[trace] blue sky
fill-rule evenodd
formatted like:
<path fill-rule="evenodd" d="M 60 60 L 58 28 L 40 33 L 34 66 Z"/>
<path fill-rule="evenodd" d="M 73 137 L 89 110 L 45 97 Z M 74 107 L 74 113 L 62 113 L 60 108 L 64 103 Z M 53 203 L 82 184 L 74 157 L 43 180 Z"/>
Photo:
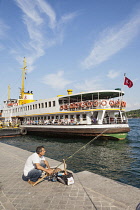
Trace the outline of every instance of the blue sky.
<path fill-rule="evenodd" d="M 0 50 L 1 76 L 0 91 L 1 99 L 0 103 L 7 98 L 7 86 L 11 85 L 11 98 L 18 98 L 21 85 L 21 69 L 23 65 L 23 58 L 27 57 L 27 78 L 25 84 L 25 91 L 33 90 L 34 94 L 34 99 L 44 99 L 66 94 L 67 89 L 73 89 L 74 93 L 85 91 L 94 90 L 122 88 L 125 93 L 125 101 L 127 101 L 127 110 L 140 109 L 140 54 L 140 0 L 59 0 L 0 0 Z M 127 86 L 123 86 L 123 80 L 124 74 L 135 83 L 130 90 Z"/>

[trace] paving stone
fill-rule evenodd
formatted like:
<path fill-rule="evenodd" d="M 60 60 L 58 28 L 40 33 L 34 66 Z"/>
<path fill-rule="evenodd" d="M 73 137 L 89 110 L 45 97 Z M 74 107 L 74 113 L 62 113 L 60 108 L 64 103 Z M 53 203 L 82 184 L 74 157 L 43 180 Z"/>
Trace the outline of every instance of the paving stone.
<path fill-rule="evenodd" d="M 47 210 L 60 209 L 83 210 L 93 209 L 98 210 L 134 210 L 134 208 L 129 208 L 128 202 L 120 202 L 116 199 L 112 199 L 111 196 L 107 196 L 103 193 L 101 189 L 99 192 L 96 186 L 94 190 L 95 183 L 93 187 L 91 182 L 86 179 L 86 183 L 83 182 L 82 178 L 85 172 L 79 174 L 74 174 L 75 184 L 68 186 L 63 184 L 59 182 L 51 182 L 46 179 L 42 182 L 34 187 L 30 185 L 22 180 L 23 168 L 26 160 L 28 156 L 33 153 L 1 143 L 0 144 L 1 148 L 0 159 L 0 166 L 1 164 L 0 173 L 0 179 L 2 180 L 0 183 L 0 210 Z M 49 162 L 53 165 L 58 165 L 58 161 L 53 160 L 48 158 Z M 140 203 L 138 199 L 137 204 Z M 4 168 L 6 164 L 7 168 Z M 86 175 L 90 177 L 89 174 Z M 92 178 L 91 180 L 96 180 Z"/>

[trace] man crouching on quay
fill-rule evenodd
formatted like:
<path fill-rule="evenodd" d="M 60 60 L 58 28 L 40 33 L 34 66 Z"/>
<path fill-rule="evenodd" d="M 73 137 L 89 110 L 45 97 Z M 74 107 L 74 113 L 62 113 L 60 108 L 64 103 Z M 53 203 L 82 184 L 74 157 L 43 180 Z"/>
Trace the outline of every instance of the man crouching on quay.
<path fill-rule="evenodd" d="M 39 146 L 36 148 L 36 152 L 29 156 L 25 164 L 24 168 L 24 172 L 22 178 L 24 181 L 28 181 L 30 184 L 34 184 L 41 176 L 43 171 L 49 174 L 49 175 L 55 172 L 54 171 L 54 170 L 50 168 L 48 161 L 46 161 L 44 156 L 46 151 L 45 152 L 45 148 L 43 146 Z"/>

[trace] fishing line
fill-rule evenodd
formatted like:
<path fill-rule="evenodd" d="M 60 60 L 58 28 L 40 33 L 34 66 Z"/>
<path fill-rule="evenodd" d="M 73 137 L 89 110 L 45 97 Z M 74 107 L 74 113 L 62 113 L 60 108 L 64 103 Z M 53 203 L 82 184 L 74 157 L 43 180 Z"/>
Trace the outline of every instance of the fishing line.
<path fill-rule="evenodd" d="M 65 161 L 66 161 L 71 158 L 76 154 L 83 149 L 85 149 L 87 145 L 94 141 L 99 137 L 105 132 L 109 129 L 105 129 L 105 130 L 94 138 L 92 139 L 86 144 L 80 148 L 66 159 L 63 159 L 64 163 L 64 169 L 65 167 Z M 81 182 L 78 176 L 77 174 L 77 176 L 78 180 L 82 187 L 89 199 L 96 210 L 97 210 L 97 208 L 94 203 L 92 199 L 90 197 L 85 188 Z M 63 163 L 59 164 L 56 168 L 57 168 Z"/>
<path fill-rule="evenodd" d="M 89 199 L 96 210 L 97 210 L 97 208 L 94 203 L 93 200 L 92 200 L 84 187 L 79 178 L 77 174 L 77 176 L 78 180 L 82 187 Z"/>
<path fill-rule="evenodd" d="M 76 154 L 83 149 L 85 149 L 87 145 L 94 141 L 99 137 L 105 132 L 109 129 L 105 129 L 102 133 L 98 134 L 97 136 L 92 139 L 86 144 L 80 148 L 75 152 L 67 158 L 63 160 L 65 160 L 66 161 L 71 158 Z M 57 168 L 63 163 L 61 163 L 55 168 Z"/>

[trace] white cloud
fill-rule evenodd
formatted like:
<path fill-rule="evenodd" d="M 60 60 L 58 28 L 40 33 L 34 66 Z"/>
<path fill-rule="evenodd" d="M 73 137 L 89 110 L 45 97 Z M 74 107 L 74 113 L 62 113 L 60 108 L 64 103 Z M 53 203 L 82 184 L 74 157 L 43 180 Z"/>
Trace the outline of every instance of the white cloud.
<path fill-rule="evenodd" d="M 55 12 L 48 3 L 43 0 L 37 0 L 38 5 L 42 12 L 43 11 L 49 18 L 49 24 L 50 28 L 54 28 L 56 25 L 56 16 Z"/>
<path fill-rule="evenodd" d="M 18 5 L 21 9 L 23 11 L 24 15 L 23 20 L 24 18 L 26 22 L 26 18 L 28 18 L 33 21 L 33 22 L 37 24 L 41 24 L 43 21 L 43 20 L 40 16 L 38 12 L 35 7 L 36 6 L 36 2 L 35 0 L 33 4 L 33 1 L 23 0 L 25 1 L 18 0 L 14 0 L 16 1 Z"/>
<path fill-rule="evenodd" d="M 55 74 L 50 74 L 46 75 L 43 79 L 43 83 L 44 83 L 55 89 L 63 89 L 69 84 L 73 82 L 64 78 L 64 71 L 60 71 Z"/>
<path fill-rule="evenodd" d="M 120 72 L 114 70 L 110 70 L 107 75 L 109 78 L 113 79 L 119 76 Z"/>
<path fill-rule="evenodd" d="M 4 36 L 5 36 L 7 31 L 9 28 L 0 18 L 0 38 L 4 38 Z"/>
<path fill-rule="evenodd" d="M 82 63 L 83 68 L 88 69 L 97 65 L 107 60 L 113 55 L 120 51 L 122 49 L 126 47 L 140 31 L 140 13 L 138 10 L 138 13 L 134 16 L 127 22 L 119 27 L 117 26 L 113 28 L 106 29 L 102 34 L 101 38 L 97 41 L 95 43 L 93 48 L 89 54 L 84 60 Z"/>
<path fill-rule="evenodd" d="M 3 22 L 4 21 L 0 19 L 0 40 L 6 39 L 5 38 L 7 35 L 7 30 L 10 28 Z M 4 50 L 5 48 L 3 44 L 1 42 L 0 44 L 0 50 Z"/>
<path fill-rule="evenodd" d="M 95 78 L 87 79 L 85 81 L 75 84 L 75 88 L 79 90 L 80 91 L 85 91 L 98 90 L 103 89 L 101 82 L 101 80 L 97 77 L 93 77 Z"/>
<path fill-rule="evenodd" d="M 66 14 L 62 16 L 58 24 L 59 25 L 65 24 L 66 23 L 75 18 L 78 14 L 77 12 L 73 12 L 73 13 Z"/>
<path fill-rule="evenodd" d="M 23 1 L 19 0 L 15 0 L 15 1 L 22 11 L 23 13 L 23 21 L 26 27 L 27 27 L 27 30 L 29 37 L 28 43 L 26 39 L 26 43 L 28 44 L 24 44 L 24 54 L 26 49 L 27 53 L 27 56 L 31 63 L 29 64 L 32 65 L 36 60 L 36 59 L 44 55 L 47 48 L 51 47 L 54 45 L 63 41 L 64 34 L 63 29 L 64 25 L 69 21 L 67 20 L 71 20 L 74 18 L 76 13 L 73 13 L 67 14 L 58 20 L 57 21 L 57 16 L 53 8 L 44 0 L 36 0 L 32 1 L 26 0 Z M 19 51 L 17 51 L 17 59 L 19 59 Z M 33 66 L 31 66 L 32 71 L 33 70 Z M 22 42 L 23 44 L 23 39 Z"/>

